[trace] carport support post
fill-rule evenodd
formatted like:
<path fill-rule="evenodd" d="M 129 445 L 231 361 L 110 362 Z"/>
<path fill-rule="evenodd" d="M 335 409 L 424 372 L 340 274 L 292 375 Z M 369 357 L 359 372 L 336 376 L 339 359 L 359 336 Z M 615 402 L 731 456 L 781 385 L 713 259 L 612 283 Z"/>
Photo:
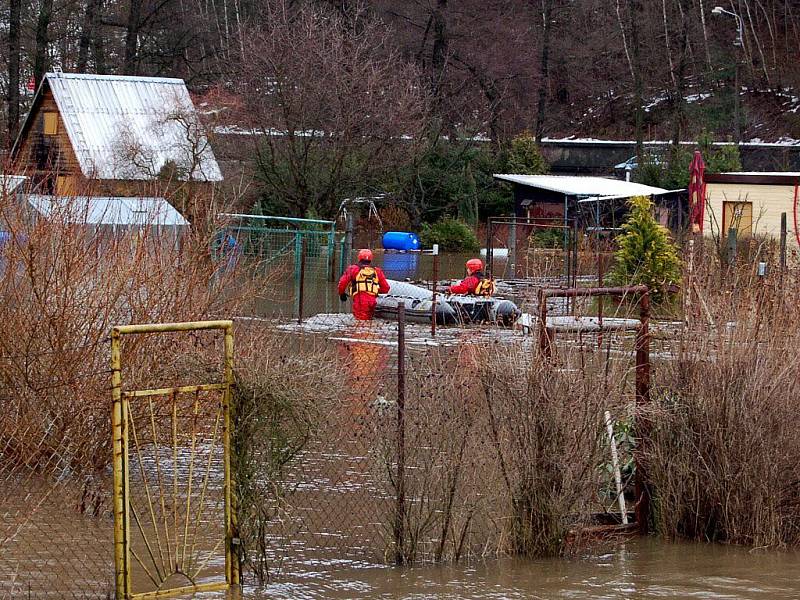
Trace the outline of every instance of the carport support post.
<path fill-rule="evenodd" d="M 649 388 L 650 384 L 650 338 L 649 334 L 650 302 L 649 292 L 644 292 L 640 298 L 640 323 L 636 337 L 635 395 L 636 407 L 636 437 L 638 441 L 634 452 L 636 473 L 635 482 L 636 506 L 636 520 L 640 534 L 648 534 L 650 514 L 650 490 L 647 482 L 646 463 L 645 457 L 650 435 L 650 418 L 647 412 L 649 408 L 650 400 Z"/>
<path fill-rule="evenodd" d="M 397 340 L 398 344 L 397 367 L 397 411 L 396 448 L 397 459 L 396 490 L 396 501 L 394 531 L 395 555 L 395 563 L 401 566 L 404 562 L 404 531 L 405 509 L 405 483 L 404 479 L 405 463 L 405 426 L 404 422 L 405 404 L 405 304 L 401 301 L 398 305 L 398 333 Z"/>

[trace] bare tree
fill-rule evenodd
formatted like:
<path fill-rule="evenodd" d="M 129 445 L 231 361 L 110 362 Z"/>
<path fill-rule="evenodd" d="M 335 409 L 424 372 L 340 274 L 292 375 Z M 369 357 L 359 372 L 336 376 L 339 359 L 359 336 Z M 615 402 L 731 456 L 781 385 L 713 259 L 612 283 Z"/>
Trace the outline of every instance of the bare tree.
<path fill-rule="evenodd" d="M 262 21 L 266 26 L 248 33 L 241 73 L 247 87 L 245 102 L 257 143 L 257 173 L 269 210 L 282 210 L 298 215 L 313 213 L 329 216 L 333 215 L 344 195 L 369 191 L 369 185 L 388 170 L 400 167 L 420 134 L 425 121 L 426 101 L 416 69 L 401 59 L 391 47 L 389 30 L 360 11 L 356 16 L 362 22 L 357 25 L 326 7 L 302 7 L 294 11 L 288 2 L 280 0 L 269 4 Z"/>
<path fill-rule="evenodd" d="M 41 0 L 36 27 L 36 40 L 34 66 L 34 80 L 37 87 L 43 78 L 48 66 L 48 46 L 50 42 L 49 35 L 49 29 L 53 11 L 53 0 Z"/>
<path fill-rule="evenodd" d="M 7 106 L 8 145 L 11 146 L 14 142 L 18 130 L 20 101 L 19 95 L 20 81 L 20 56 L 21 0 L 10 0 L 9 36 L 8 47 L 8 73 Z"/>

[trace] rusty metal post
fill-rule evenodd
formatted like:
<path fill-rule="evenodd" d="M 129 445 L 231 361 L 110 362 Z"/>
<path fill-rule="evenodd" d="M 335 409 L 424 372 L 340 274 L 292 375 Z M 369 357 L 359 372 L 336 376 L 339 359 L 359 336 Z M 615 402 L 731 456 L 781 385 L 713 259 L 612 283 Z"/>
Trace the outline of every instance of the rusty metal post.
<path fill-rule="evenodd" d="M 602 349 L 603 335 L 603 303 L 604 297 L 601 295 L 597 297 L 598 305 L 598 334 L 597 345 L 598 349 Z M 598 280 L 598 287 L 603 288 L 604 266 L 604 258 L 600 249 L 599 234 L 599 230 L 597 233 L 597 240 Z"/>
<path fill-rule="evenodd" d="M 508 238 L 509 255 L 508 260 L 509 260 L 510 276 L 511 279 L 516 279 L 517 251 L 517 241 L 516 218 L 514 218 L 509 225 Z"/>
<path fill-rule="evenodd" d="M 686 282 L 684 288 L 684 323 L 688 326 L 693 317 L 692 310 L 692 293 L 694 277 L 694 268 L 695 240 L 691 238 L 688 242 L 688 248 L 687 271 Z"/>
<path fill-rule="evenodd" d="M 405 514 L 405 482 L 404 478 L 405 464 L 405 304 L 401 302 L 398 306 L 398 333 L 397 340 L 398 344 L 397 367 L 397 419 L 396 440 L 397 446 L 396 503 L 394 528 L 395 548 L 395 563 L 401 566 L 404 562 L 404 536 Z"/>
<path fill-rule="evenodd" d="M 300 264 L 299 275 L 298 298 L 298 324 L 302 324 L 303 316 L 304 294 L 304 286 L 306 263 L 306 236 L 301 234 Z"/>
<path fill-rule="evenodd" d="M 636 338 L 635 396 L 637 412 L 636 436 L 638 440 L 635 453 L 636 476 L 635 480 L 636 508 L 636 520 L 640 534 L 647 534 L 650 516 L 650 494 L 644 458 L 649 443 L 650 429 L 650 418 L 646 412 L 650 403 L 650 337 L 649 333 L 650 303 L 649 292 L 644 292 L 640 298 L 640 324 Z"/>
<path fill-rule="evenodd" d="M 493 270 L 493 250 L 492 245 L 493 241 L 492 230 L 492 221 L 490 217 L 487 220 L 486 247 L 486 276 L 491 277 Z"/>
<path fill-rule="evenodd" d="M 437 286 L 439 274 L 439 259 L 438 244 L 434 244 L 432 254 L 433 254 L 432 297 L 431 322 L 431 333 L 432 337 L 436 337 L 436 320 L 437 298 Z"/>
<path fill-rule="evenodd" d="M 551 341 L 550 334 L 547 328 L 547 296 L 543 288 L 538 291 L 539 311 L 539 346 L 540 352 L 545 358 L 549 358 L 551 355 Z"/>
<path fill-rule="evenodd" d="M 780 260 L 781 276 L 782 278 L 783 271 L 787 265 L 787 213 L 781 213 L 780 238 Z"/>

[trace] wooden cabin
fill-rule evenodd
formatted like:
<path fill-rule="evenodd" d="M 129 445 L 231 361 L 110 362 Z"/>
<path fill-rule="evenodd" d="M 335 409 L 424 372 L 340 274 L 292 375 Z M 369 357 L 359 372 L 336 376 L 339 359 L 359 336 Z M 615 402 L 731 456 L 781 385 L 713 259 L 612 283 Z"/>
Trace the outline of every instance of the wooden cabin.
<path fill-rule="evenodd" d="M 706 208 L 704 233 L 724 239 L 731 228 L 737 229 L 737 237 L 764 236 L 779 239 L 781 232 L 781 214 L 786 213 L 788 234 L 792 234 L 794 229 L 794 214 L 800 180 L 800 172 L 737 172 L 739 173 L 706 174 Z"/>
<path fill-rule="evenodd" d="M 29 192 L 63 197 L 79 195 L 110 197 L 150 196 L 161 195 L 166 187 L 173 189 L 178 185 L 200 191 L 222 180 L 222 174 L 201 125 L 185 84 L 182 79 L 65 73 L 46 73 L 12 150 L 13 174 L 27 176 L 30 181 Z"/>

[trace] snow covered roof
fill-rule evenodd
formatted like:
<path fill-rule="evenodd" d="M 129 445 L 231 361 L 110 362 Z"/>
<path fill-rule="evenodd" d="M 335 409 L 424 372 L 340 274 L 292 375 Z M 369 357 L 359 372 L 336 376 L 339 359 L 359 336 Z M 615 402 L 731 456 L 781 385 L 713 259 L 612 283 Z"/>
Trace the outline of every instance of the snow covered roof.
<path fill-rule="evenodd" d="M 147 180 L 155 178 L 167 162 L 177 165 L 180 179 L 202 181 L 222 181 L 222 174 L 201 125 L 185 84 L 182 79 L 65 73 L 47 73 L 34 101 L 41 99 L 45 87 L 51 90 L 83 173 L 86 177 L 116 180 Z"/>
<path fill-rule="evenodd" d="M 80 197 L 32 195 L 27 196 L 28 203 L 40 214 L 46 217 L 57 215 L 66 219 L 66 222 L 93 225 L 142 226 L 187 226 L 188 222 L 166 199 L 158 197 Z"/>
<path fill-rule="evenodd" d="M 599 197 L 611 197 L 624 198 L 641 195 L 647 196 L 665 194 L 668 190 L 632 182 L 600 177 L 575 176 L 535 175 L 501 174 L 493 174 L 495 179 L 572 196 Z"/>

